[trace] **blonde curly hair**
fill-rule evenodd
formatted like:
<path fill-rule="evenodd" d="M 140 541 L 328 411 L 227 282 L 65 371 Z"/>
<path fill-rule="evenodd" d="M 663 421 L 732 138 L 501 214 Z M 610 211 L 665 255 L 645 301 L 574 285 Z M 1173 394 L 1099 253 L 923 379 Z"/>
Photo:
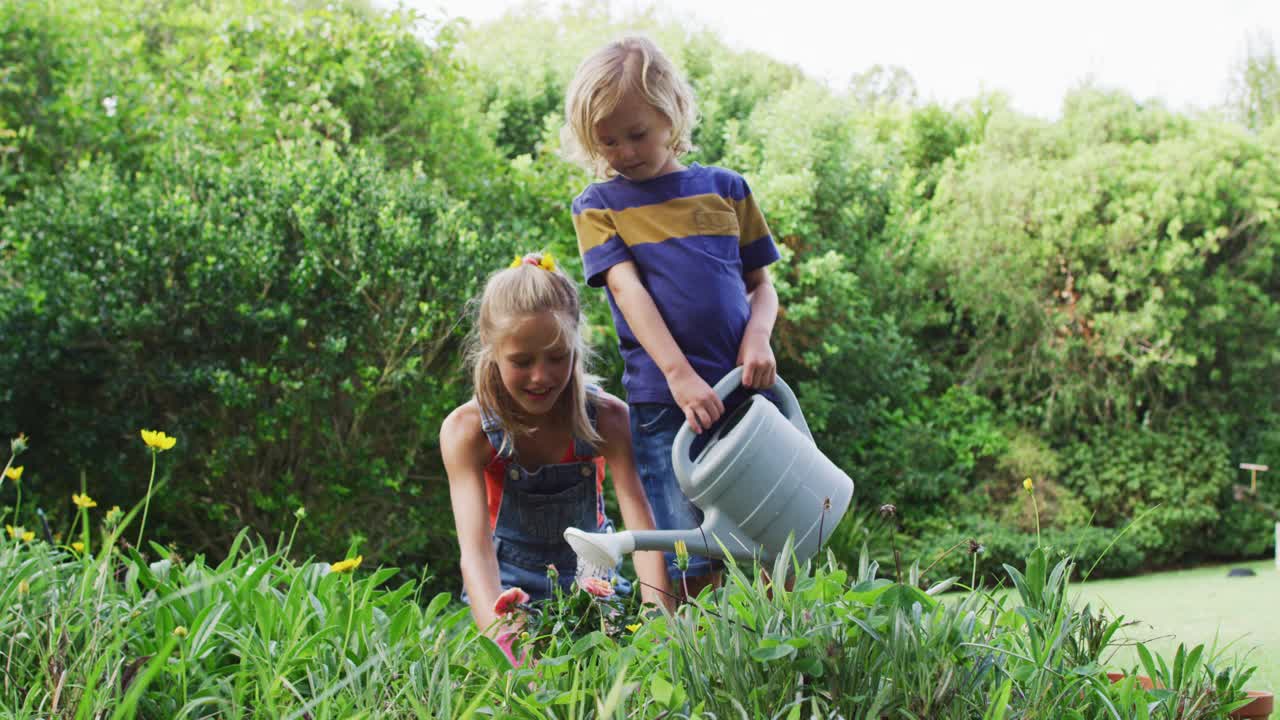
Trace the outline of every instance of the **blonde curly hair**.
<path fill-rule="evenodd" d="M 622 98 L 634 91 L 672 123 L 671 147 L 677 158 L 693 149 L 691 135 L 697 120 L 696 102 L 691 87 L 668 57 L 649 38 L 632 34 L 612 42 L 587 57 L 579 66 L 567 90 L 565 106 L 565 124 L 561 131 L 562 155 L 603 179 L 614 174 L 605 159 L 595 135 L 595 126 L 615 110 Z"/>

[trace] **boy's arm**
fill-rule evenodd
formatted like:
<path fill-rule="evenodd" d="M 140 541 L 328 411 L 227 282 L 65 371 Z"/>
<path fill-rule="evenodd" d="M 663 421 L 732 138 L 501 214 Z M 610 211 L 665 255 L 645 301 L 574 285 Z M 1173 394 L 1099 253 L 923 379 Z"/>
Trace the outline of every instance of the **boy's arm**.
<path fill-rule="evenodd" d="M 737 363 L 744 368 L 743 384 L 748 387 L 762 389 L 772 387 L 776 378 L 776 360 L 769 343 L 778 312 L 778 299 L 776 291 L 772 284 L 766 267 L 761 267 L 747 272 L 744 277 L 750 306 L 750 315 L 740 347 Z"/>
<path fill-rule="evenodd" d="M 723 403 L 711 387 L 696 373 L 675 341 L 649 293 L 640 280 L 634 261 L 624 261 L 611 266 L 606 273 L 606 282 L 615 302 L 638 341 L 664 374 L 676 402 L 684 412 L 689 425 L 696 433 L 700 433 L 720 418 L 724 411 Z"/>

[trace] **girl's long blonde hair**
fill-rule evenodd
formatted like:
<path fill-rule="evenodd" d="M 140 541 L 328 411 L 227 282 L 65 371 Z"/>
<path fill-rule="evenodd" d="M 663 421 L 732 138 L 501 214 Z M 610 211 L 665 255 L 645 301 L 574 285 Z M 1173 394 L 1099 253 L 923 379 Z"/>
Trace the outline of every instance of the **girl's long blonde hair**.
<path fill-rule="evenodd" d="M 559 333 L 555 343 L 563 342 L 572 354 L 572 370 L 569 382 L 554 406 L 557 411 L 567 414 L 573 435 L 597 447 L 602 443 L 602 439 L 591 423 L 586 404 L 592 401 L 585 387 L 596 380 L 586 372 L 589 349 L 580 330 L 583 321 L 577 287 L 543 252 L 524 255 L 515 265 L 491 275 L 479 300 L 476 321 L 469 340 L 467 358 L 472 371 L 475 396 L 482 411 L 498 420 L 506 436 L 503 453 L 513 446 L 515 436 L 528 435 L 536 429 L 536 423 L 523 415 L 503 384 L 498 366 L 497 349 L 504 337 L 519 320 L 532 314 L 551 313 L 557 322 Z"/>
<path fill-rule="evenodd" d="M 697 117 L 696 103 L 691 87 L 669 58 L 649 38 L 632 34 L 610 43 L 586 58 L 579 66 L 566 92 L 565 125 L 561 130 L 562 152 L 566 158 L 603 178 L 613 173 L 599 147 L 595 133 L 596 125 L 615 110 L 622 98 L 630 92 L 635 92 L 672 123 L 671 148 L 677 157 L 693 149 L 691 137 Z"/>

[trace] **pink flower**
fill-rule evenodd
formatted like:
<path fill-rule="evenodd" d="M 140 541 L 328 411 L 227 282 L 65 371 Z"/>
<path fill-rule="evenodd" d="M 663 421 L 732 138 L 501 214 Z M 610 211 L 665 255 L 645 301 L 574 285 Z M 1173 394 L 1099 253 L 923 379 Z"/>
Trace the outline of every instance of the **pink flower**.
<path fill-rule="evenodd" d="M 515 609 L 517 605 L 528 603 L 531 597 L 519 587 L 513 587 L 501 593 L 495 602 L 494 609 L 495 614 L 500 616 L 509 614 Z"/>
<path fill-rule="evenodd" d="M 614 588 L 610 582 L 601 578 L 593 577 L 578 578 L 578 585 L 592 595 L 601 598 L 608 598 L 615 594 Z"/>

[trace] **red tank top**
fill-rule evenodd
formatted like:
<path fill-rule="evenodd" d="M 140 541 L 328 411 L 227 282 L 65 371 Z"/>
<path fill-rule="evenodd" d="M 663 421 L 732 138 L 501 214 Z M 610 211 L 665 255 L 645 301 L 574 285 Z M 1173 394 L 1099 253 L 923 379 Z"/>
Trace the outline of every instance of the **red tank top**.
<path fill-rule="evenodd" d="M 500 457 L 496 449 L 491 448 L 489 461 L 484 469 L 486 495 L 491 531 L 495 529 L 502 501 L 503 487 L 509 469 L 513 466 L 524 472 L 523 468 L 509 458 Z M 603 511 L 603 486 L 606 464 L 603 456 L 577 456 L 574 452 L 574 444 L 571 440 L 569 447 L 559 463 L 592 462 L 595 466 L 596 485 L 597 497 L 602 499 L 597 508 L 597 525 L 602 524 L 605 519 Z"/>

